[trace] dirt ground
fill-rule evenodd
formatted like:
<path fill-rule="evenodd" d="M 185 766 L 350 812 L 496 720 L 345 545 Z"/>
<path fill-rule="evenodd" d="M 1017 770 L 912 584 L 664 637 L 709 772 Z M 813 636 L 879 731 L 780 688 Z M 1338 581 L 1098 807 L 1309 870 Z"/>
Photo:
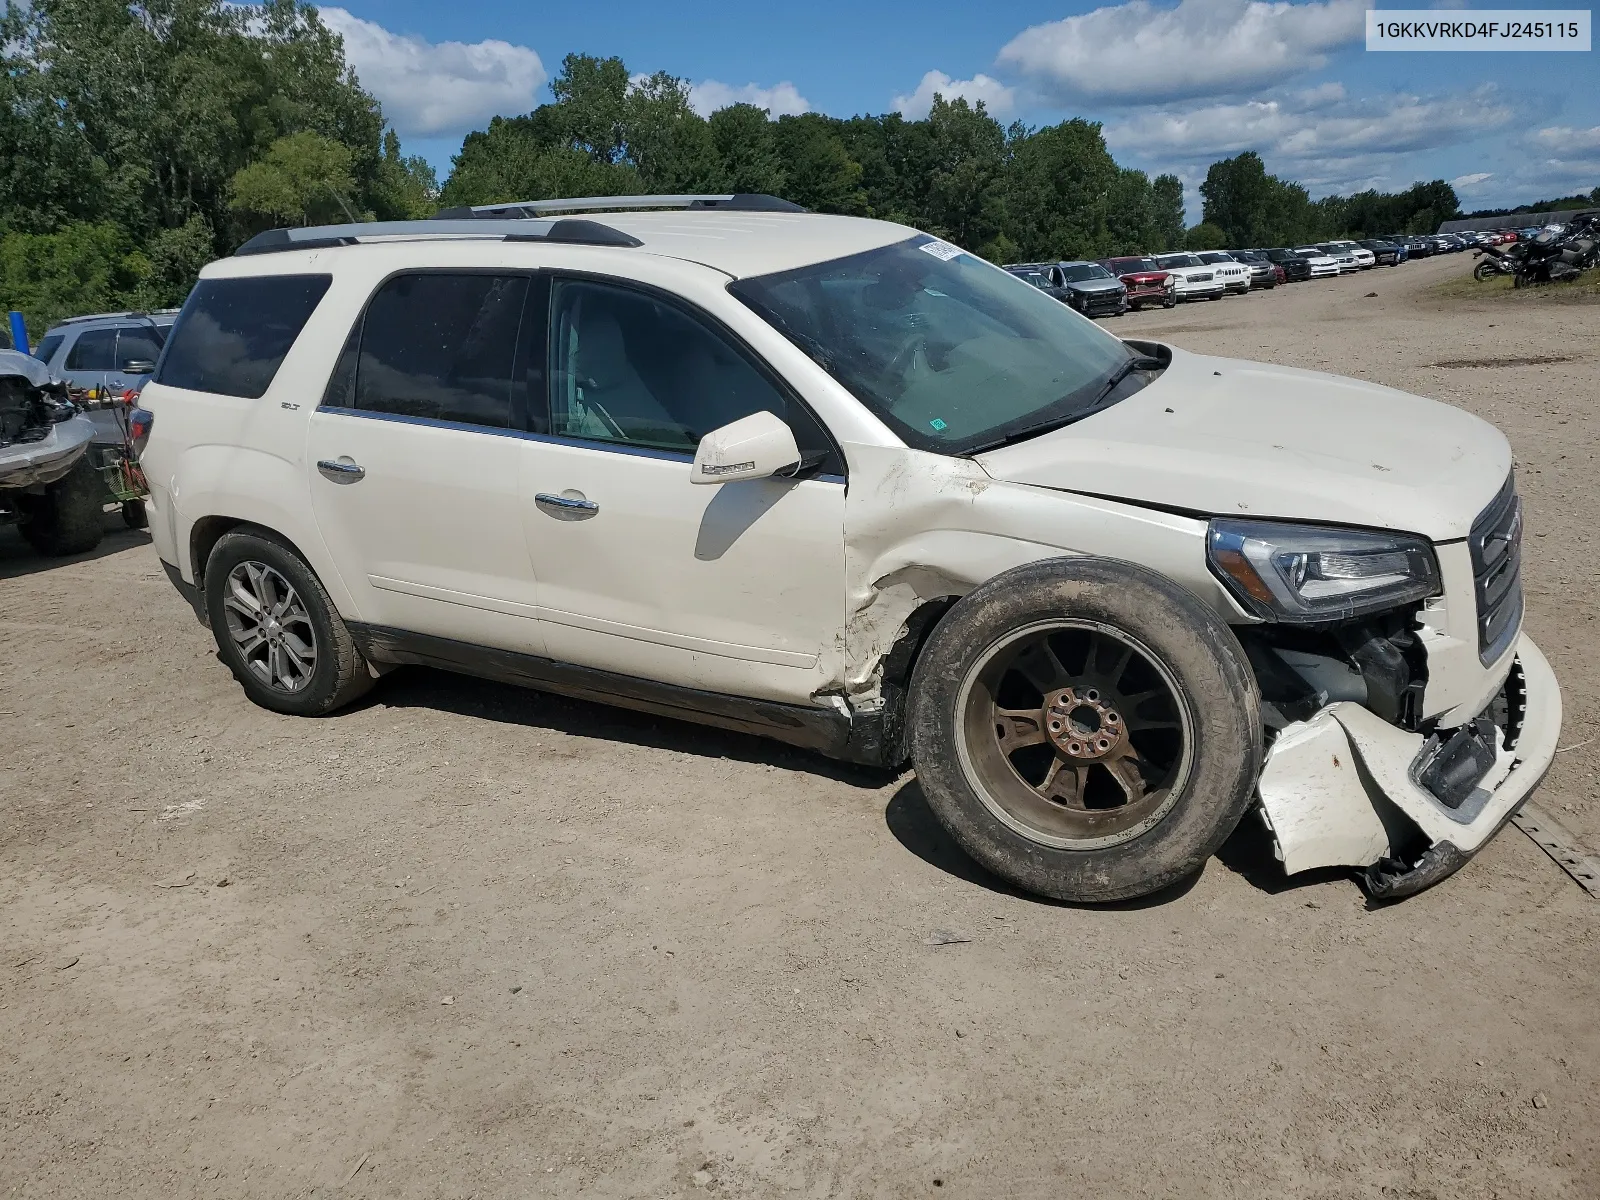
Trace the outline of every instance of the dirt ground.
<path fill-rule="evenodd" d="M 1409 902 L 1374 910 L 1345 873 L 1285 882 L 1250 822 L 1196 880 L 1145 903 L 1093 911 L 1015 895 L 964 857 L 935 827 L 914 781 L 858 772 L 760 741 L 419 670 L 396 673 L 360 709 L 320 722 L 277 717 L 249 705 L 161 571 L 146 537 L 121 532 L 86 560 L 43 562 L 0 530 L 0 1196 L 262 1197 L 776 1196 L 1575 1198 L 1600 1196 L 1600 908 L 1519 831 L 1509 828 L 1457 877 Z M 1472 268 L 1460 255 L 1111 322 L 1194 349 L 1343 372 L 1457 403 L 1498 423 L 1512 438 L 1529 515 L 1530 626 L 1562 678 L 1568 708 L 1563 746 L 1539 803 L 1600 849 L 1596 453 L 1600 307 L 1441 295 L 1432 286 Z M 936 930 L 970 939 L 935 947 Z"/>

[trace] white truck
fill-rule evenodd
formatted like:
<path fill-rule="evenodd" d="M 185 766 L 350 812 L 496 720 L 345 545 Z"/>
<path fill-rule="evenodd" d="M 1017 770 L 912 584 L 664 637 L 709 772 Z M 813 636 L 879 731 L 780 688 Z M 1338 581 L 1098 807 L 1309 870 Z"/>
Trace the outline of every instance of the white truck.
<path fill-rule="evenodd" d="M 282 713 L 332 714 L 398 665 L 420 663 L 761 734 L 856 762 L 915 769 L 931 809 L 974 858 L 1023 888 L 1074 901 L 1110 901 L 1154 892 L 1194 872 L 1252 809 L 1268 823 L 1287 871 L 1353 865 L 1376 897 L 1404 896 L 1453 872 L 1504 824 L 1551 764 L 1562 714 L 1556 677 L 1522 626 L 1521 515 L 1506 438 L 1480 418 L 1375 384 L 1119 339 L 1019 279 L 941 240 L 893 223 L 808 213 L 768 196 L 591 198 L 457 210 L 432 221 L 271 231 L 203 270 L 137 413 L 156 550 L 252 701 Z"/>

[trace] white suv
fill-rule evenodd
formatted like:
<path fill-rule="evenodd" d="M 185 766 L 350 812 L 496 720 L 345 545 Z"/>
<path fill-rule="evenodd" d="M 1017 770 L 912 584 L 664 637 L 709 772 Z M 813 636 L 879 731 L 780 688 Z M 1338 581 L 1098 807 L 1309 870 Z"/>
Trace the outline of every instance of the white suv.
<path fill-rule="evenodd" d="M 1219 299 L 1225 294 L 1225 281 L 1216 269 L 1202 262 L 1199 257 L 1191 253 L 1181 252 L 1154 255 L 1159 270 L 1166 271 L 1175 284 L 1175 295 L 1178 300 Z"/>
<path fill-rule="evenodd" d="M 766 735 L 860 763 L 915 767 L 930 807 L 973 857 L 1020 886 L 1063 899 L 1105 901 L 1153 892 L 1196 870 L 1253 807 L 1264 815 L 1288 871 L 1352 864 L 1377 896 L 1402 896 L 1449 874 L 1500 827 L 1553 761 L 1562 708 L 1555 676 L 1522 627 L 1519 509 L 1506 439 L 1473 415 L 1376 385 L 1120 340 L 1023 281 L 945 242 L 892 223 L 806 213 L 767 196 L 550 201 L 463 212 L 430 222 L 272 231 L 205 269 L 169 340 L 139 417 L 156 549 L 252 701 L 284 713 L 329 714 L 398 664 L 421 663 Z"/>

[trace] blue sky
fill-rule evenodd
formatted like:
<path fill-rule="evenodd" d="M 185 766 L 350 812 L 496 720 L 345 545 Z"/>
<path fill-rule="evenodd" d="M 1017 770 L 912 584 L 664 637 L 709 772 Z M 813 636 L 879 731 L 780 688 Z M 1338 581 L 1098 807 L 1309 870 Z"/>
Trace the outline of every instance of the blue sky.
<path fill-rule="evenodd" d="M 699 108 L 748 99 L 776 114 L 810 109 L 840 116 L 897 110 L 920 117 L 936 91 L 984 99 L 999 118 L 1042 125 L 1077 115 L 1102 122 L 1118 162 L 1183 177 L 1192 220 L 1198 217 L 1197 185 L 1211 160 L 1256 149 L 1274 173 L 1301 181 L 1316 195 L 1440 178 L 1454 182 L 1467 210 L 1600 187 L 1600 57 L 1595 53 L 1366 53 L 1363 0 L 1134 0 L 1105 4 L 1022 2 L 996 6 L 929 0 L 913 5 L 810 0 L 803 4 L 737 5 L 685 0 L 550 6 L 503 0 L 446 5 L 418 0 L 347 0 L 323 11 L 368 88 L 378 95 L 409 152 L 422 153 L 445 175 L 464 134 L 497 114 L 517 114 L 549 99 L 548 80 L 568 51 L 621 56 L 633 72 L 667 71 L 690 80 Z M 1497 7 L 1535 7 L 1498 0 Z"/>

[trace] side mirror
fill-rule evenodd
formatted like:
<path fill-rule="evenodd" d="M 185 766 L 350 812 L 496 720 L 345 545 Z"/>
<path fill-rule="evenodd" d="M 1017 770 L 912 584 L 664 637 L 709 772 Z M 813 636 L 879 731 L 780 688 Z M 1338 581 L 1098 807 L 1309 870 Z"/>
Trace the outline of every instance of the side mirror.
<path fill-rule="evenodd" d="M 148 360 L 127 360 L 122 365 L 122 371 L 127 374 L 142 375 L 152 374 L 155 368 L 155 363 Z"/>
<path fill-rule="evenodd" d="M 732 481 L 767 478 L 799 465 L 801 457 L 793 432 L 785 422 L 771 412 L 761 411 L 712 431 L 699 440 L 692 467 L 691 482 L 698 484 L 720 484 Z"/>

